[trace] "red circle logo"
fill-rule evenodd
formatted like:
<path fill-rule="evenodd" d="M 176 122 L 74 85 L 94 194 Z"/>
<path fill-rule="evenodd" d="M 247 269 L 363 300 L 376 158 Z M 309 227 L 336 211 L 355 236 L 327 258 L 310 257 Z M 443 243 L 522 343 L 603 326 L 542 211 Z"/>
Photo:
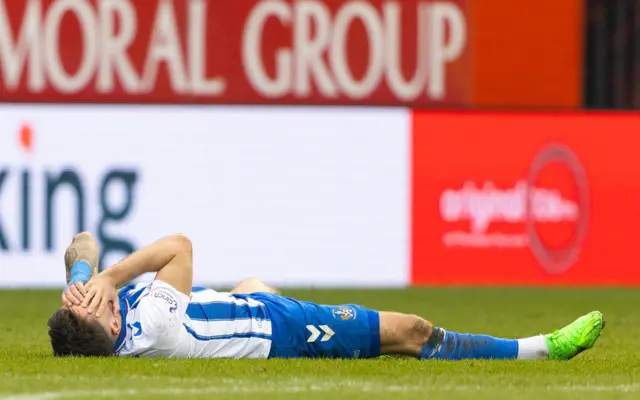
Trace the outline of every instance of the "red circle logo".
<path fill-rule="evenodd" d="M 585 171 L 577 156 L 569 147 L 559 144 L 552 144 L 546 146 L 537 154 L 532 163 L 527 180 L 526 207 L 526 229 L 530 248 L 544 270 L 552 274 L 564 273 L 574 265 L 578 258 L 588 231 L 589 209 L 589 190 Z"/>

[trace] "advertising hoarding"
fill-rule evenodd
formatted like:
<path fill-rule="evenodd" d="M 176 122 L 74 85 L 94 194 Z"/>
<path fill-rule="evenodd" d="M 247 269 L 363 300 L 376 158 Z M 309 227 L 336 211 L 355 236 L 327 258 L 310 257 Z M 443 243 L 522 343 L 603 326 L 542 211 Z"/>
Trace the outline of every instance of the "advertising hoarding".
<path fill-rule="evenodd" d="M 325 2 L 321 0 L 293 1 L 275 0 L 271 1 L 145 0 L 104 0 L 98 1 L 36 0 L 18 1 L 0 0 L 0 101 L 168 103 L 327 104 L 465 104 L 469 95 L 468 17 L 464 0 L 408 0 L 400 2 L 387 0 Z"/>
<path fill-rule="evenodd" d="M 130 251 L 171 233 L 183 233 L 192 238 L 194 248 L 195 282 L 219 286 L 233 284 L 245 277 L 259 277 L 274 285 L 297 286 L 396 286 L 408 283 L 408 247 L 409 215 L 407 151 L 410 127 L 408 110 L 396 109 L 282 108 L 202 107 L 124 107 L 5 105 L 0 110 L 0 286 L 61 286 L 64 282 L 63 252 L 76 231 L 90 230 L 102 245 L 102 267 L 117 261 Z"/>
<path fill-rule="evenodd" d="M 62 254 L 73 233 L 87 229 L 97 236 L 103 248 L 103 265 L 109 265 L 130 251 L 169 233 L 184 232 L 194 239 L 197 283 L 227 285 L 248 276 L 257 276 L 283 286 L 370 286 L 415 284 L 530 285 L 640 285 L 634 226 L 640 215 L 638 116 L 632 114 L 419 112 L 396 109 L 174 107 L 0 106 L 4 132 L 0 137 L 0 272 L 3 286 L 57 286 L 63 278 Z"/>
<path fill-rule="evenodd" d="M 57 0 L 0 1 L 0 101 L 33 102 L 264 104 L 452 106 L 488 106 L 577 108 L 581 105 L 583 13 L 581 0 L 438 0 L 302 1 L 284 0 L 228 2 L 209 0 L 93 0 L 79 1 Z"/>
<path fill-rule="evenodd" d="M 413 284 L 586 285 L 640 285 L 640 255 L 637 251 L 636 225 L 640 218 L 640 135 L 640 118 L 634 114 L 562 113 L 418 113 L 414 113 L 412 145 L 413 163 L 412 280 Z"/>

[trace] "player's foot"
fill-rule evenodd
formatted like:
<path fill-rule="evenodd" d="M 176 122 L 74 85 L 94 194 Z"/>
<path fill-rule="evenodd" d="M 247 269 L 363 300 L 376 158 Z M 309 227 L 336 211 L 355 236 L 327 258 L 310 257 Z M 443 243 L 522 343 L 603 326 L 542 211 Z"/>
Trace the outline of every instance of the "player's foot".
<path fill-rule="evenodd" d="M 552 333 L 545 335 L 547 345 L 549 349 L 549 360 L 569 360 L 585 350 L 590 349 L 598 339 L 605 324 L 602 313 L 598 311 L 594 311 L 579 318 L 570 324 L 561 329 L 557 330 Z"/>

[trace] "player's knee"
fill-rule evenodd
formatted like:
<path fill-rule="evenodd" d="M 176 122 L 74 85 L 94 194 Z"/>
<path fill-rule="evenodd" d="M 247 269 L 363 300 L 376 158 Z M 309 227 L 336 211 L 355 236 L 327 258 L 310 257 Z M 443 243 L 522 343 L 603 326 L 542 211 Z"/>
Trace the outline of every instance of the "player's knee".
<path fill-rule="evenodd" d="M 247 278 L 238 283 L 238 284 L 232 291 L 232 293 L 237 294 L 249 294 L 259 292 L 278 293 L 275 289 L 270 287 L 257 278 Z"/>
<path fill-rule="evenodd" d="M 264 285 L 259 279 L 255 278 L 246 278 L 239 282 L 238 286 L 254 287 L 258 286 L 262 286 Z"/>

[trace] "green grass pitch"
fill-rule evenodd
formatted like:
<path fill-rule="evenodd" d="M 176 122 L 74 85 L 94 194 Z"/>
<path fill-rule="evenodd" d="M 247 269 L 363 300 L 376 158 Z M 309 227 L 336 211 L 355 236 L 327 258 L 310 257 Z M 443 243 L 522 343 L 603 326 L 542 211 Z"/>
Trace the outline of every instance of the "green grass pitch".
<path fill-rule="evenodd" d="M 112 398 L 253 399 L 435 399 L 640 399 L 640 290 L 632 289 L 433 288 L 398 290 L 285 290 L 285 295 L 328 304 L 359 303 L 374 309 L 395 310 L 419 314 L 448 329 L 513 337 L 520 337 L 552 331 L 586 312 L 597 309 L 605 314 L 607 327 L 595 348 L 568 362 L 477 361 L 461 362 L 418 361 L 413 359 L 347 360 L 164 360 L 142 359 L 53 359 L 49 346 L 45 323 L 58 304 L 60 291 L 0 291 L 0 399 L 40 400 L 66 398 Z"/>

